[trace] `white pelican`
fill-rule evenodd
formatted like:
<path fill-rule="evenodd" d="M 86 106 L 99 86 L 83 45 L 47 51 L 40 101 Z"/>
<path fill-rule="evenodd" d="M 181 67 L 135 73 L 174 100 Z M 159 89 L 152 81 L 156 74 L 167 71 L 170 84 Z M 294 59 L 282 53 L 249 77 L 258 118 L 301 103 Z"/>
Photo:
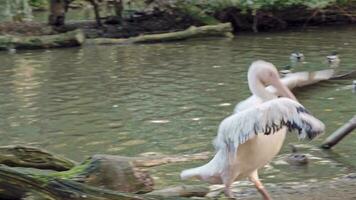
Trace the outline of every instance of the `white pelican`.
<path fill-rule="evenodd" d="M 243 178 L 247 178 L 254 183 L 257 189 L 262 195 L 265 200 L 271 199 L 269 195 L 258 178 L 258 170 L 272 160 L 272 159 L 279 151 L 284 141 L 287 130 L 297 130 L 299 138 L 305 138 L 312 139 L 316 136 L 324 131 L 324 124 L 320 121 L 312 116 L 302 105 L 297 102 L 295 97 L 288 88 L 298 85 L 293 78 L 285 85 L 279 78 L 278 72 L 273 64 L 263 61 L 254 61 L 250 67 L 248 73 L 248 84 L 251 91 L 254 95 L 237 105 L 235 109 L 235 113 L 224 119 L 219 126 L 218 133 L 214 141 L 214 144 L 217 150 L 216 154 L 212 160 L 203 166 L 191 169 L 185 170 L 181 173 L 181 178 L 185 179 L 193 177 L 212 183 L 225 185 L 225 195 L 229 197 L 233 197 L 230 188 L 231 184 L 235 181 Z M 281 98 L 276 98 L 279 96 L 285 96 Z M 264 87 L 268 85 L 272 85 L 266 88 Z"/>

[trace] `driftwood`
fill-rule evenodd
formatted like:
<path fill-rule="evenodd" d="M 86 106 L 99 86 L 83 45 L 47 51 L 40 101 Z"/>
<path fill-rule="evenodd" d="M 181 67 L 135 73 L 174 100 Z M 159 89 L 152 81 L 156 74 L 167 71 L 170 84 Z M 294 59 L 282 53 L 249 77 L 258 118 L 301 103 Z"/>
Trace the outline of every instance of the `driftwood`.
<path fill-rule="evenodd" d="M 160 191 L 149 193 L 149 196 L 138 196 L 132 194 L 152 192 L 154 183 L 152 177 L 141 167 L 149 167 L 176 162 L 183 162 L 193 160 L 207 159 L 211 153 L 206 152 L 190 155 L 175 156 L 159 155 L 149 155 L 138 157 L 129 157 L 109 155 L 95 155 L 89 158 L 79 165 L 75 165 L 73 161 L 53 155 L 43 150 L 32 147 L 20 146 L 6 146 L 0 148 L 0 164 L 4 164 L 8 166 L 0 165 L 0 199 L 19 199 L 29 195 L 50 199 L 80 199 L 86 197 L 93 199 L 157 199 L 157 197 L 150 197 L 154 195 L 170 197 L 202 196 L 208 192 L 205 187 L 197 186 L 183 186 L 165 189 Z M 6 166 L 17 167 L 27 167 L 41 169 L 58 170 L 62 172 L 41 173 L 37 170 L 32 170 L 20 168 L 11 168 Z"/>
<path fill-rule="evenodd" d="M 4 164 L 9 166 L 24 167 L 28 167 L 40 169 L 46 169 L 58 171 L 64 171 L 73 168 L 76 164 L 75 162 L 70 160 L 50 153 L 44 150 L 38 148 L 26 146 L 21 146 L 17 145 L 15 146 L 4 146 L 0 147 L 0 164 Z M 152 167 L 172 163 L 184 162 L 198 160 L 205 160 L 210 158 L 211 152 L 204 152 L 186 155 L 158 155 L 154 153 L 150 153 L 143 156 L 137 157 L 111 156 L 111 158 L 119 159 L 132 162 L 133 167 Z M 101 155 L 91 157 L 95 159 Z"/>
<path fill-rule="evenodd" d="M 346 79 L 356 78 L 356 70 L 354 70 L 352 71 L 336 75 L 329 79 L 331 79 L 331 80 Z"/>
<path fill-rule="evenodd" d="M 52 154 L 46 151 L 37 148 L 24 146 L 2 146 L 0 149 L 0 164 L 4 164 L 8 166 L 19 167 L 28 167 L 40 169 L 46 169 L 58 171 L 64 171 L 73 168 L 76 164 L 75 162 L 65 158 L 58 156 Z"/>
<path fill-rule="evenodd" d="M 137 157 L 133 158 L 133 162 L 136 167 L 151 167 L 172 163 L 185 162 L 197 160 L 206 160 L 210 158 L 212 153 L 208 152 L 202 152 L 200 153 L 193 154 L 187 155 L 163 155 L 153 156 Z"/>
<path fill-rule="evenodd" d="M 62 200 L 78 200 L 82 199 L 99 200 L 146 200 L 170 199 L 168 198 L 164 197 L 126 193 L 113 191 L 90 186 L 70 180 L 42 175 L 38 174 L 36 175 L 25 173 L 18 169 L 11 168 L 0 164 L 0 199 L 22 199 L 26 197 L 30 199 L 39 199 Z"/>
<path fill-rule="evenodd" d="M 143 43 L 164 42 L 171 41 L 182 40 L 190 38 L 200 37 L 217 36 L 232 37 L 231 30 L 232 32 L 232 27 L 230 23 L 222 23 L 224 24 L 210 25 L 197 27 L 193 26 L 185 30 L 181 31 L 167 33 L 155 34 L 145 35 L 141 35 L 136 37 L 126 38 L 117 39 L 103 38 L 92 39 L 87 41 L 88 44 L 122 44 L 139 43 Z"/>
<path fill-rule="evenodd" d="M 85 36 L 83 32 L 79 30 L 70 31 L 65 33 L 53 35 L 31 36 L 25 36 L 3 35 L 0 36 L 0 50 L 19 49 L 35 49 L 52 48 L 69 47 L 78 46 L 82 45 L 85 40 Z"/>
<path fill-rule="evenodd" d="M 40 169 L 45 169 L 62 170 L 62 172 L 57 172 L 51 173 L 46 176 L 48 178 L 54 177 L 66 180 L 72 180 L 94 186 L 98 186 L 107 189 L 124 192 L 141 193 L 146 193 L 153 190 L 153 180 L 147 172 L 141 170 L 134 166 L 133 160 L 126 157 L 106 155 L 94 155 L 79 165 L 74 166 L 72 162 L 66 160 L 50 154 L 42 150 L 29 147 L 15 147 L 13 148 L 9 147 L 1 147 L 0 151 L 2 154 L 0 157 L 0 163 L 3 164 L 14 167 L 28 167 Z"/>
<path fill-rule="evenodd" d="M 356 127 L 356 116 L 354 116 L 351 120 L 342 126 L 338 129 L 325 140 L 321 146 L 321 147 L 325 149 L 329 149 L 336 145 L 339 142 L 346 136 L 352 132 Z"/>
<path fill-rule="evenodd" d="M 191 196 L 200 197 L 204 197 L 208 194 L 210 190 L 209 187 L 205 186 L 195 186 L 181 185 L 183 186 L 179 186 L 157 190 L 154 191 L 147 194 L 153 195 L 167 197 L 193 197 Z"/>

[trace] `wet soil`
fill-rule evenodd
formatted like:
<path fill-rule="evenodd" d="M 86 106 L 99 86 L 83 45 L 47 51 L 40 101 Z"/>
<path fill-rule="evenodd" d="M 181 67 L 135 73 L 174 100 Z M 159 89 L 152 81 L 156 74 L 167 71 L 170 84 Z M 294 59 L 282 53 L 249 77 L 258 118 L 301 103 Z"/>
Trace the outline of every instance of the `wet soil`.
<path fill-rule="evenodd" d="M 270 185 L 266 184 L 265 186 L 271 195 L 274 200 L 322 200 L 341 200 L 339 199 L 348 200 L 356 200 L 356 173 L 353 173 L 341 178 L 335 179 L 329 181 L 317 182 L 319 181 L 304 183 L 294 183 L 284 184 Z M 236 193 L 236 197 L 241 197 L 241 199 L 248 200 L 262 199 L 261 195 L 254 189 L 252 188 L 247 191 L 240 192 Z"/>
<path fill-rule="evenodd" d="M 253 25 L 255 19 L 257 31 L 272 31 L 299 28 L 304 28 L 308 26 L 316 26 L 339 25 L 352 24 L 356 23 L 356 18 L 353 13 L 356 8 L 356 5 L 350 5 L 346 8 L 336 7 L 332 7 L 324 9 L 311 9 L 301 6 L 297 7 L 285 8 L 281 10 L 259 10 L 254 18 L 252 11 L 243 12 L 237 8 L 232 7 L 219 11 L 214 14 L 215 18 L 216 18 L 223 22 L 231 22 L 235 32 L 248 31 L 253 31 Z"/>
<path fill-rule="evenodd" d="M 53 27 L 47 25 L 43 23 L 35 22 L 2 22 L 4 23 L 0 23 L 0 35 L 5 34 L 15 35 L 26 36 L 30 36 L 49 35 L 59 33 L 51 28 Z"/>

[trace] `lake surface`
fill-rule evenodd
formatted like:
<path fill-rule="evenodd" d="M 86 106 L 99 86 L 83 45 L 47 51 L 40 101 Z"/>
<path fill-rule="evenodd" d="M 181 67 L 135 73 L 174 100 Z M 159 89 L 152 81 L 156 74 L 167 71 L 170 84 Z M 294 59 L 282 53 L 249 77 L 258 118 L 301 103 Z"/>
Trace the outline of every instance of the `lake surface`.
<path fill-rule="evenodd" d="M 215 135 L 219 122 L 231 113 L 236 103 L 250 95 L 247 84 L 246 75 L 249 64 L 256 59 L 265 59 L 280 67 L 289 64 L 289 54 L 295 50 L 303 52 L 306 57 L 306 63 L 295 68 L 294 71 L 327 69 L 325 56 L 335 50 L 340 54 L 341 60 L 340 70 L 349 71 L 356 68 L 356 27 L 344 27 L 316 29 L 311 28 L 303 32 L 294 31 L 278 33 L 268 33 L 239 35 L 234 39 L 211 38 L 169 43 L 120 46 L 85 46 L 81 48 L 27 51 L 20 51 L 14 54 L 0 51 L 0 137 L 0 145 L 19 144 L 37 146 L 78 161 L 82 160 L 87 156 L 99 153 L 134 156 L 147 152 L 157 152 L 167 154 L 187 154 L 214 150 L 211 142 Z M 356 133 L 351 134 L 331 152 L 321 151 L 318 147 L 324 138 L 350 119 L 356 112 L 356 94 L 352 92 L 351 86 L 352 80 L 337 80 L 324 82 L 314 86 L 297 90 L 295 93 L 299 101 L 327 125 L 327 133 L 313 142 L 298 141 L 295 134 L 290 134 L 280 155 L 267 167 L 261 171 L 261 177 L 265 183 L 288 182 L 306 182 L 333 178 L 355 170 L 356 162 Z M 182 183 L 177 177 L 182 169 L 200 165 L 206 161 L 195 161 L 181 164 L 172 164 L 150 169 L 157 181 L 157 187 Z M 284 158 L 290 151 L 288 143 L 296 144 L 301 151 L 309 156 L 310 162 L 308 167 L 293 168 L 284 162 Z"/>

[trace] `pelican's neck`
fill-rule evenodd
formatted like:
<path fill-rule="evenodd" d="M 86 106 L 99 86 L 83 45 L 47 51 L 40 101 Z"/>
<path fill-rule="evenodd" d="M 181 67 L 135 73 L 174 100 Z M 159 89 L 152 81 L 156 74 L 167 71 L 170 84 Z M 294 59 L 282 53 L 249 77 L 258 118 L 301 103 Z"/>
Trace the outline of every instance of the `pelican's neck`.
<path fill-rule="evenodd" d="M 249 74 L 248 77 L 248 83 L 250 91 L 256 96 L 260 98 L 264 101 L 267 101 L 276 98 L 276 96 L 272 93 L 267 90 L 265 86 L 258 77 L 254 74 Z"/>

